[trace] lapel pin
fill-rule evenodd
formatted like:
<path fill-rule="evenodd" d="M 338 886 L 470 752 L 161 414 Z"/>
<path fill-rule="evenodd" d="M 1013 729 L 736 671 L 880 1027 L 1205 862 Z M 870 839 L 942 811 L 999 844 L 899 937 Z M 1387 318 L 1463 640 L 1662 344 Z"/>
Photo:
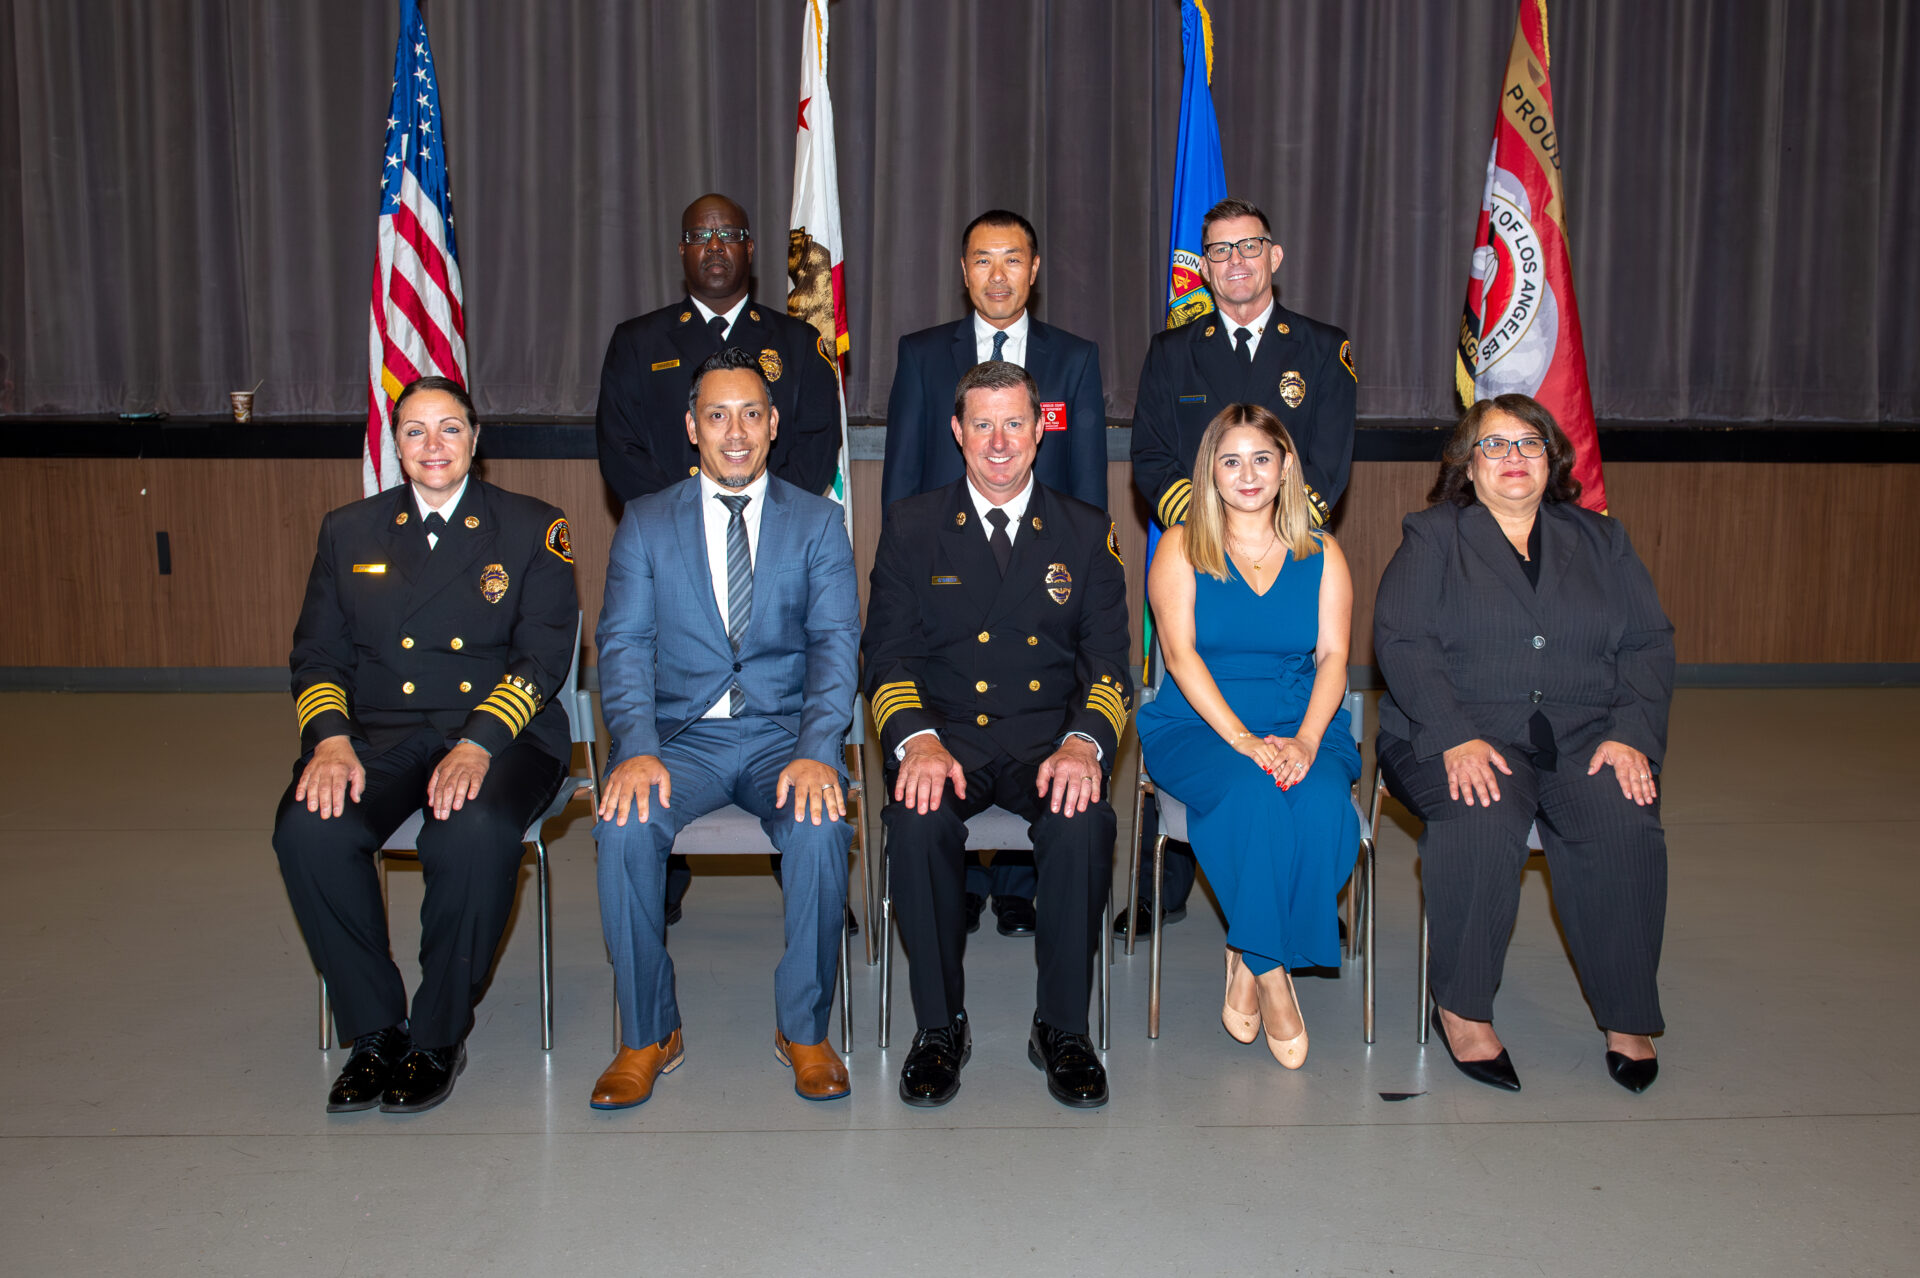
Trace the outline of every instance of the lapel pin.
<path fill-rule="evenodd" d="M 396 526 L 401 526 L 407 524 L 409 516 L 408 513 L 403 511 L 396 516 L 395 523 Z"/>
<path fill-rule="evenodd" d="M 690 321 L 692 315 L 691 311 L 683 311 L 678 318 L 678 322 L 684 324 Z"/>
<path fill-rule="evenodd" d="M 962 527 L 966 524 L 967 518 L 965 511 L 956 514 L 956 527 Z"/>
<path fill-rule="evenodd" d="M 479 519 L 475 516 L 470 515 L 465 518 L 464 523 L 469 530 L 477 529 L 479 525 Z"/>

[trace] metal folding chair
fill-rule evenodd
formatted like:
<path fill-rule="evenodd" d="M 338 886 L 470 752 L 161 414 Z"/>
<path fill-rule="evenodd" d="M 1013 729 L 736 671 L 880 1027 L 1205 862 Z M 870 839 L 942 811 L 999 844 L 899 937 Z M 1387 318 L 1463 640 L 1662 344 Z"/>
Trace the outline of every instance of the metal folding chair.
<path fill-rule="evenodd" d="M 880 971 L 878 1021 L 878 1045 L 883 1049 L 888 1046 L 890 1031 L 893 920 L 890 890 L 890 860 L 883 832 L 880 848 L 879 863 L 882 887 L 878 903 L 879 922 L 877 932 Z M 995 805 L 967 820 L 966 850 L 978 851 L 1033 849 L 1026 820 Z M 1111 863 L 1108 867 L 1108 891 L 1098 930 L 1101 953 L 1095 969 L 1098 992 L 1098 1046 L 1105 1051 L 1110 1044 L 1112 943 L 1106 920 L 1112 908 Z"/>
<path fill-rule="evenodd" d="M 1165 926 L 1163 901 L 1165 846 L 1170 841 L 1187 842 L 1186 807 L 1166 792 L 1156 790 L 1142 762 L 1136 789 L 1133 853 L 1129 873 L 1130 897 L 1127 915 L 1127 952 L 1131 955 L 1134 945 L 1133 927 L 1138 905 L 1138 875 L 1141 841 L 1139 834 L 1145 795 L 1152 791 L 1158 794 L 1160 825 L 1154 847 L 1153 928 L 1150 943 L 1148 1032 L 1151 1040 L 1159 1036 L 1162 942 Z M 1374 910 L 1375 858 L 1374 822 L 1360 806 L 1357 781 L 1351 799 L 1360 827 L 1356 866 L 1347 886 L 1347 958 L 1359 958 L 1361 968 L 1364 1042 L 1374 1042 Z M 1364 694 L 1348 690 L 1344 699 L 1356 748 L 1364 738 Z M 1142 705 L 1152 700 L 1165 673 L 1160 667 L 1151 686 L 1141 692 Z"/>
<path fill-rule="evenodd" d="M 551 914 L 549 867 L 543 827 L 585 791 L 593 805 L 598 802 L 596 736 L 590 692 L 578 688 L 581 621 L 577 615 L 573 659 L 559 698 L 567 713 L 571 744 L 585 747 L 587 771 L 584 776 L 574 771 L 569 760 L 569 774 L 547 807 L 528 827 L 522 839 L 534 852 L 536 870 L 543 1051 L 553 1049 Z M 389 837 L 375 855 L 383 901 L 386 897 L 386 855 L 395 853 L 408 854 L 417 852 L 417 841 L 424 824 L 424 811 L 416 811 Z M 319 1026 L 320 1050 L 327 1051 L 334 1041 L 329 998 L 325 977 L 319 977 Z"/>
<path fill-rule="evenodd" d="M 730 803 L 689 823 L 676 837 L 673 851 L 683 855 L 719 855 L 764 854 L 777 851 L 754 815 Z M 845 747 L 853 753 L 849 774 L 847 820 L 853 825 L 854 839 L 850 855 L 855 858 L 871 947 L 872 900 L 868 874 L 865 772 L 866 698 L 857 697 Z M 851 984 L 851 939 L 843 924 L 838 985 L 841 1019 L 840 1047 L 843 1054 L 852 1052 L 850 1020 Z M 613 996 L 612 1039 L 616 1053 L 621 1045 L 617 989 Z M 849 892 L 856 873 L 849 873 Z"/>
<path fill-rule="evenodd" d="M 1417 1012 L 1417 1041 L 1422 1044 L 1427 1043 L 1433 1002 L 1429 982 L 1429 930 L 1423 878 L 1420 887 L 1420 911 Z M 1384 799 L 1391 793 L 1383 768 L 1379 765 L 1376 752 L 1376 779 L 1371 808 L 1372 813 L 1370 829 L 1377 830 Z M 1532 854 L 1544 853 L 1537 821 L 1528 827 L 1527 846 Z M 1401 795 L 1393 794 L 1394 798 L 1418 821 L 1418 815 Z"/>

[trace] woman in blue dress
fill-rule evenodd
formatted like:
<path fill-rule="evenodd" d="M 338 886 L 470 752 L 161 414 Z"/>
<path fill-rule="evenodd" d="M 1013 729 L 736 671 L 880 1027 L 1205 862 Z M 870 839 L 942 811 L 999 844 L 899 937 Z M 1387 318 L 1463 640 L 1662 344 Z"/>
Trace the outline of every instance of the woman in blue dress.
<path fill-rule="evenodd" d="M 1352 603 L 1351 581 L 1344 555 L 1331 537 L 1313 529 L 1296 450 L 1282 423 L 1264 407 L 1239 403 L 1222 410 L 1205 431 L 1194 463 L 1194 500 L 1186 523 L 1162 537 L 1150 569 L 1149 594 L 1169 681 L 1137 716 L 1145 766 L 1158 788 L 1187 805 L 1190 841 L 1228 920 L 1223 1024 L 1238 1041 L 1249 1044 L 1263 1031 L 1274 1058 L 1291 1070 L 1304 1064 L 1309 1040 L 1288 968 L 1339 965 L 1335 898 L 1355 855 L 1359 826 L 1348 795 L 1361 766 L 1343 705 Z"/>

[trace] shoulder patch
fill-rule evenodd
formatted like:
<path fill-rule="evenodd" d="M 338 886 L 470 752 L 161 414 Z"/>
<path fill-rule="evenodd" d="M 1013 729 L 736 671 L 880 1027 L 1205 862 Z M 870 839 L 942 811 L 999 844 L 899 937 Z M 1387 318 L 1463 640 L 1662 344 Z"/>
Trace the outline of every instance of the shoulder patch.
<path fill-rule="evenodd" d="M 1114 524 L 1110 522 L 1108 536 L 1106 540 L 1106 548 L 1116 561 L 1124 568 L 1125 564 L 1118 545 L 1117 534 Z"/>
<path fill-rule="evenodd" d="M 822 359 L 837 370 L 838 366 L 833 348 L 824 335 L 816 338 L 816 348 Z"/>
<path fill-rule="evenodd" d="M 548 527 L 545 537 L 545 545 L 548 550 L 569 564 L 574 562 L 571 553 L 569 530 L 565 517 L 554 520 Z"/>
<path fill-rule="evenodd" d="M 1343 340 L 1339 350 L 1339 357 L 1340 361 L 1357 383 L 1357 373 L 1354 365 L 1351 348 L 1351 342 Z"/>

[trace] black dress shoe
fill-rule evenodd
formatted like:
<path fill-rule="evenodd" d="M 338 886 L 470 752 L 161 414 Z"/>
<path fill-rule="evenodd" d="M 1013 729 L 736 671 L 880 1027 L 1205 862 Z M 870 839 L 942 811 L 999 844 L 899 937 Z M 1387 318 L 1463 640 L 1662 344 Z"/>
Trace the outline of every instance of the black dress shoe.
<path fill-rule="evenodd" d="M 997 930 L 1002 936 L 1031 938 L 1035 932 L 1037 917 L 1032 900 L 1027 898 L 995 896 L 992 902 L 997 921 Z"/>
<path fill-rule="evenodd" d="M 961 1070 L 971 1057 L 971 1027 L 964 1011 L 948 1026 L 922 1030 L 917 1033 L 902 1070 L 899 1087 L 901 1099 L 907 1104 L 918 1107 L 937 1107 L 950 1101 L 959 1089 Z"/>
<path fill-rule="evenodd" d="M 681 903 L 668 903 L 665 910 L 665 923 L 668 928 L 681 921 L 683 911 Z"/>
<path fill-rule="evenodd" d="M 1135 938 L 1144 938 L 1151 935 L 1153 926 L 1152 907 L 1143 900 L 1136 907 Z M 1124 908 L 1116 914 L 1112 930 L 1116 936 L 1125 937 L 1127 930 L 1127 912 Z M 1165 912 L 1165 921 L 1168 925 L 1182 921 L 1187 915 L 1187 907 L 1183 905 Z"/>
<path fill-rule="evenodd" d="M 362 1111 L 377 1106 L 396 1068 L 409 1049 L 408 1031 L 403 1023 L 359 1036 L 354 1040 L 352 1052 L 330 1091 L 326 1108 L 329 1113 Z"/>
<path fill-rule="evenodd" d="M 1472 1080 L 1491 1086 L 1515 1092 L 1521 1091 L 1521 1084 L 1505 1047 L 1496 1058 L 1464 1061 L 1455 1056 L 1447 1037 L 1437 1005 L 1432 1012 L 1431 1023 L 1457 1069 Z"/>
<path fill-rule="evenodd" d="M 980 894 L 966 893 L 963 901 L 966 923 L 966 933 L 971 934 L 977 932 L 986 903 L 986 898 Z"/>
<path fill-rule="evenodd" d="M 860 925 L 857 917 L 849 905 L 846 910 L 846 931 L 849 936 L 858 936 L 860 932 Z"/>
<path fill-rule="evenodd" d="M 1099 1108 L 1108 1102 L 1107 1076 L 1089 1037 L 1083 1033 L 1071 1033 L 1049 1026 L 1036 1015 L 1030 1035 L 1028 1053 L 1030 1061 L 1045 1072 L 1049 1093 L 1062 1104 L 1077 1108 Z"/>
<path fill-rule="evenodd" d="M 1656 1079 L 1658 1072 L 1658 1058 L 1634 1059 L 1609 1049 L 1605 1055 L 1608 1072 L 1616 1083 L 1634 1093 L 1643 1093 Z"/>
<path fill-rule="evenodd" d="M 414 1047 L 399 1064 L 381 1100 L 380 1110 L 389 1113 L 417 1113 L 436 1107 L 451 1094 L 456 1080 L 467 1064 L 467 1053 L 463 1042 L 450 1047 L 432 1048 Z"/>

